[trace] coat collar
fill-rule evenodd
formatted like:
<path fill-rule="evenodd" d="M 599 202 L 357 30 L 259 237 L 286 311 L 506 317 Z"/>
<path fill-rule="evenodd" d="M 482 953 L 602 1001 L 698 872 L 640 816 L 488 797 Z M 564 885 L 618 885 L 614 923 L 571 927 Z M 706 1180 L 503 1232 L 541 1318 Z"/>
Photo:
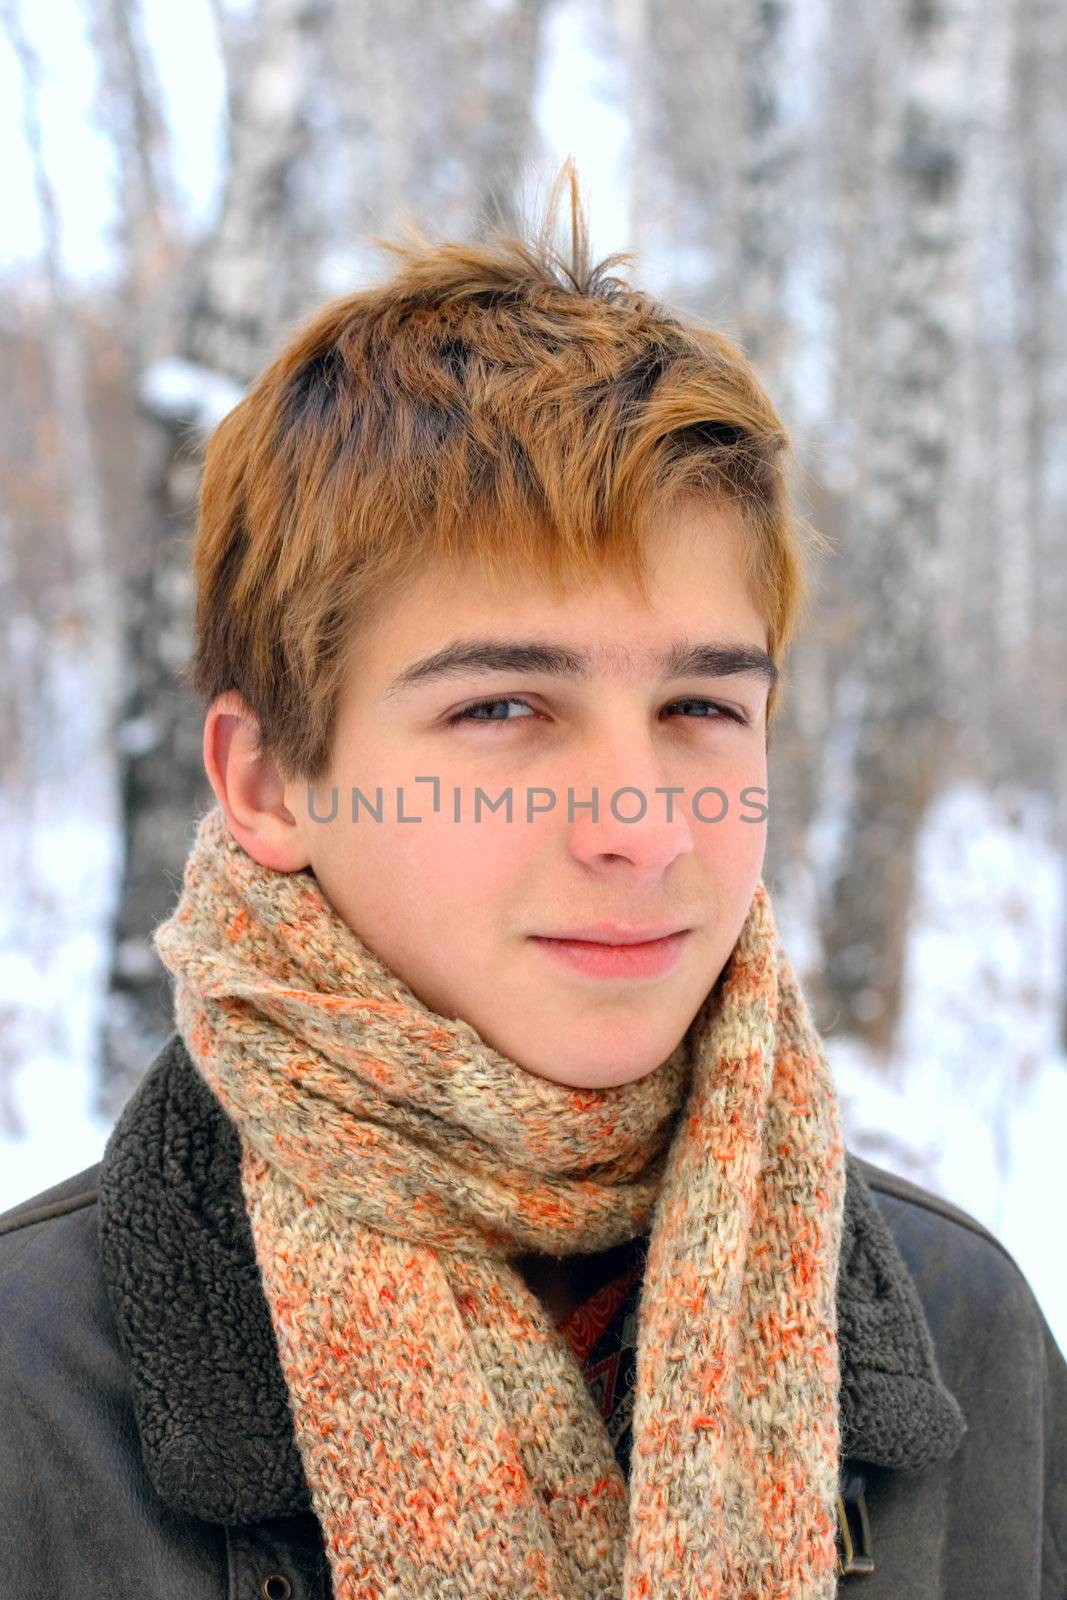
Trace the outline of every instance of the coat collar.
<path fill-rule="evenodd" d="M 102 1265 L 122 1345 L 129 1359 L 135 1410 L 148 1476 L 163 1500 L 198 1518 L 227 1525 L 312 1510 L 241 1189 L 238 1133 L 192 1063 L 180 1035 L 173 1033 L 128 1101 L 107 1142 L 100 1172 L 99 1222 Z M 941 1381 L 919 1295 L 852 1154 L 847 1157 L 845 1225 L 838 1279 L 842 1454 L 863 1461 L 911 1471 L 952 1455 L 965 1428 L 958 1404 Z"/>

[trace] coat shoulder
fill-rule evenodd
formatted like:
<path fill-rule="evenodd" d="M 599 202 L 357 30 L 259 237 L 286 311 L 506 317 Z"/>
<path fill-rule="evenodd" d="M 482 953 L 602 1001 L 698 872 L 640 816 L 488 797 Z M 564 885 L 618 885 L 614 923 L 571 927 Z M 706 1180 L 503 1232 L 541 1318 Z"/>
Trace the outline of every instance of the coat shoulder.
<path fill-rule="evenodd" d="M 6 1393 L 9 1399 L 16 1388 L 26 1397 L 26 1387 L 39 1382 L 46 1388 L 58 1372 L 77 1367 L 77 1352 L 92 1335 L 110 1343 L 113 1333 L 98 1250 L 98 1163 L 24 1200 L 0 1214 L 0 1344 L 9 1381 Z"/>
<path fill-rule="evenodd" d="M 100 1161 L 32 1196 L 22 1200 L 0 1213 L 0 1237 L 25 1227 L 93 1205 L 98 1199 L 101 1162 Z"/>
<path fill-rule="evenodd" d="M 226 1530 L 179 1515 L 159 1501 L 145 1475 L 127 1360 L 114 1321 L 101 1262 L 98 1236 L 99 1162 L 0 1213 L 0 1364 L 5 1380 L 0 1389 L 0 1593 L 9 1600 L 72 1600 L 89 1592 L 136 1594 L 147 1600 L 166 1600 L 177 1594 L 221 1600 L 229 1584 Z"/>
<path fill-rule="evenodd" d="M 90 1301 L 98 1314 L 104 1303 L 98 1249 L 99 1162 L 0 1213 L 0 1310 L 9 1356 L 16 1355 L 21 1340 L 33 1345 L 35 1327 L 55 1322 L 59 1304 L 66 1314 L 61 1321 L 77 1321 L 85 1315 Z"/>
<path fill-rule="evenodd" d="M 961 1207 L 908 1178 L 892 1173 L 850 1153 L 849 1157 L 870 1190 L 917 1287 L 936 1337 L 947 1335 L 949 1323 L 963 1341 L 974 1337 L 974 1319 L 992 1318 L 1002 1335 L 1010 1331 L 1013 1346 L 1028 1343 L 1063 1359 L 1033 1289 L 1019 1263 L 996 1234 Z"/>
<path fill-rule="evenodd" d="M 997 1236 L 965 1210 L 912 1181 L 850 1154 L 849 1159 L 873 1196 L 918 1291 L 942 1377 L 957 1400 L 968 1425 L 961 1446 L 951 1460 L 929 1475 L 896 1474 L 876 1485 L 888 1564 L 901 1574 L 909 1573 L 923 1542 L 915 1533 L 929 1522 L 943 1547 L 953 1552 L 953 1596 L 1010 1593 L 1056 1600 L 1067 1594 L 1067 1363 L 1022 1268 Z"/>
<path fill-rule="evenodd" d="M 928 1219 L 928 1225 L 937 1230 L 944 1224 L 949 1224 L 944 1236 L 951 1237 L 953 1228 L 960 1229 L 992 1246 L 1019 1271 L 1013 1258 L 997 1236 L 967 1211 L 933 1191 L 903 1176 L 882 1168 L 850 1151 L 848 1160 L 857 1169 L 869 1188 L 882 1200 L 895 1201 L 907 1208 L 917 1221 Z"/>

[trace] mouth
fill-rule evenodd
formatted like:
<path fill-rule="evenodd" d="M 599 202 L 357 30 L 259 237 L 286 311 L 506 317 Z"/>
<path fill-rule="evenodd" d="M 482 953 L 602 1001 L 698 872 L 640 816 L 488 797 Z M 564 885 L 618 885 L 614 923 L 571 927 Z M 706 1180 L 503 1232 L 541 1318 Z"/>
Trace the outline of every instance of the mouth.
<path fill-rule="evenodd" d="M 617 943 L 601 938 L 566 936 L 531 936 L 531 940 L 551 958 L 584 975 L 595 978 L 634 979 L 660 976 L 670 971 L 679 959 L 691 929 L 680 929 L 656 937 L 636 939 L 631 934 Z"/>
<path fill-rule="evenodd" d="M 654 942 L 689 930 L 688 925 L 665 923 L 628 928 L 622 925 L 603 922 L 547 934 L 534 936 L 568 942 L 595 943 L 613 946 L 624 946 Z"/>

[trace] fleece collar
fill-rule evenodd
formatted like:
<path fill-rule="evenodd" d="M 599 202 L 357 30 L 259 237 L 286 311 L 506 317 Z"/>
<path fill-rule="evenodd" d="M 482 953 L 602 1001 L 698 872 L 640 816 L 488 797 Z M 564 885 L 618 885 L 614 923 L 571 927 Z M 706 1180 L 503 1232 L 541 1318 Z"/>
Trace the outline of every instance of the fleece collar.
<path fill-rule="evenodd" d="M 174 1032 L 126 1104 L 107 1144 L 100 1170 L 99 1223 L 103 1269 L 123 1348 L 129 1358 L 136 1415 L 148 1476 L 163 1500 L 200 1519 L 228 1525 L 312 1510 L 241 1188 L 239 1135 L 191 1061 L 181 1036 Z M 919 1295 L 853 1155 L 848 1154 L 844 1235 L 838 1277 L 842 1456 L 914 1472 L 952 1455 L 965 1428 L 958 1404 L 941 1381 Z"/>

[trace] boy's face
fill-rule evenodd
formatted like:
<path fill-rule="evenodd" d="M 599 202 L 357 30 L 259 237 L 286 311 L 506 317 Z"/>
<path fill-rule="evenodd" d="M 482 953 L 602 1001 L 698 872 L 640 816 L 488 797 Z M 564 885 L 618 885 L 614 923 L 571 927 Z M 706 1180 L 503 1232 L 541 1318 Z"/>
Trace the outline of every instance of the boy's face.
<path fill-rule="evenodd" d="M 741 579 L 738 529 L 730 513 L 689 502 L 659 523 L 651 537 L 652 607 L 607 581 L 558 601 L 532 587 L 493 589 L 473 570 L 430 570 L 365 638 L 339 711 L 329 773 L 310 799 L 307 784 L 286 784 L 283 798 L 298 831 L 292 840 L 338 914 L 432 1011 L 470 1023 L 488 1044 L 532 1073 L 568 1086 L 600 1088 L 637 1080 L 660 1065 L 679 1043 L 736 942 L 762 869 L 765 842 L 767 678 L 754 669 L 738 674 L 666 673 L 653 658 L 673 646 L 713 643 L 765 651 L 768 633 Z M 592 975 L 538 939 L 601 923 L 632 929 L 687 928 L 664 971 Z M 398 675 L 451 645 L 486 639 L 556 646 L 591 657 L 588 677 L 540 670 L 458 668 L 396 689 Z M 362 801 L 352 822 L 352 788 L 383 810 L 377 822 Z M 488 699 L 496 703 L 453 725 L 448 719 Z M 510 787 L 513 809 L 487 807 Z M 475 789 L 482 789 L 481 816 L 474 815 Z M 597 820 L 587 803 L 597 791 Z"/>

